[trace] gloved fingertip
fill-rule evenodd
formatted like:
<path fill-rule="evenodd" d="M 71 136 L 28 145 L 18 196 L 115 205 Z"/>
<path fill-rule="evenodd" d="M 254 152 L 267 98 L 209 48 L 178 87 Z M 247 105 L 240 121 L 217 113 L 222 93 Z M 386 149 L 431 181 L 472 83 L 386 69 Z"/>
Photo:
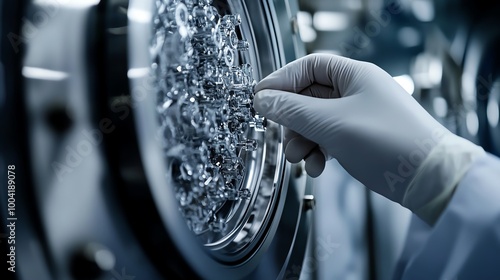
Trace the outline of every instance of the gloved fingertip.
<path fill-rule="evenodd" d="M 290 140 L 287 144 L 285 148 L 285 155 L 288 161 L 292 163 L 298 163 L 308 155 L 317 145 L 317 144 L 299 135 Z"/>
<path fill-rule="evenodd" d="M 310 177 L 314 178 L 318 177 L 322 173 L 325 168 L 326 163 L 325 158 L 322 152 L 317 149 L 311 153 L 305 160 L 305 168 L 307 173 Z"/>
<path fill-rule="evenodd" d="M 283 87 L 283 83 L 284 77 L 281 77 L 280 72 L 281 74 L 282 70 L 277 70 L 266 77 L 257 83 L 254 88 L 254 92 L 257 92 L 266 89 L 280 89 Z"/>
<path fill-rule="evenodd" d="M 292 153 L 288 152 L 288 154 L 286 149 L 285 152 L 285 156 L 287 160 L 291 163 L 298 163 L 303 159 L 301 158 L 300 158 L 296 155 Z"/>
<path fill-rule="evenodd" d="M 262 90 L 255 93 L 253 103 L 253 107 L 256 111 L 265 116 L 265 114 L 269 109 L 269 96 L 270 92 L 267 90 Z"/>
<path fill-rule="evenodd" d="M 265 89 L 266 85 L 266 83 L 265 79 L 263 80 L 262 80 L 255 85 L 254 89 L 254 93 L 256 93 Z"/>

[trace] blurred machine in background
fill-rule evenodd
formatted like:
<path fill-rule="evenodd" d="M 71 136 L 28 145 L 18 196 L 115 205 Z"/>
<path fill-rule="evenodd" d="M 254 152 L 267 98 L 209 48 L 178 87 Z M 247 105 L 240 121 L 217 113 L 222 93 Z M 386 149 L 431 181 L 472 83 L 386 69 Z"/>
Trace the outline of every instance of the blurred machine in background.
<path fill-rule="evenodd" d="M 499 32 L 497 14 L 499 10 L 499 4 L 486 1 L 409 0 L 343 1 L 323 1 L 299 1 L 300 10 L 298 17 L 300 31 L 308 52 L 329 52 L 375 63 L 395 77 L 401 84 L 427 107 L 431 113 L 455 132 L 482 145 L 486 150 L 498 155 L 498 107 L 497 86 L 499 57 L 496 53 L 499 41 Z"/>
<path fill-rule="evenodd" d="M 300 0 L 298 18 L 300 33 L 308 52 L 326 52 L 372 62 L 387 71 L 437 119 L 452 131 L 483 146 L 489 152 L 500 156 L 499 92 L 500 35 L 499 4 L 495 2 L 462 0 L 318 0 L 314 1 Z M 362 185 L 355 181 L 335 162 L 330 162 L 324 175 L 315 180 L 317 204 L 314 229 L 316 242 L 313 252 L 306 263 L 310 278 L 325 279 L 391 279 L 404 244 L 411 215 L 406 209 L 364 189 Z"/>

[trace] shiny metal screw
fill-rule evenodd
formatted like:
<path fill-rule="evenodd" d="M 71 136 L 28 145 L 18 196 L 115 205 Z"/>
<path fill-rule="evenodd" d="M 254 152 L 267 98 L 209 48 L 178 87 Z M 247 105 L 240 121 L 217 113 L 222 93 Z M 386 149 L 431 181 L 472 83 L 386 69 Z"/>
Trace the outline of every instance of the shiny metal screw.
<path fill-rule="evenodd" d="M 305 195 L 303 199 L 304 205 L 304 209 L 305 211 L 309 210 L 313 210 L 315 206 L 315 200 L 314 195 Z"/>

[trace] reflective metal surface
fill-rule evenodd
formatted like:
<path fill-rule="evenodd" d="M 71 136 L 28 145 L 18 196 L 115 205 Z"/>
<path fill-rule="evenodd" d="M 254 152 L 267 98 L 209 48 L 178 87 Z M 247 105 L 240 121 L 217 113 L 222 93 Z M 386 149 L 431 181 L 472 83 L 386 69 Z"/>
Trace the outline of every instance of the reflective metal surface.
<path fill-rule="evenodd" d="M 158 92 L 158 111 L 160 122 L 158 135 L 162 138 L 169 172 L 180 208 L 189 228 L 211 247 L 228 247 L 228 243 L 235 242 L 233 246 L 242 247 L 253 238 L 252 225 L 261 224 L 267 204 L 253 206 L 259 194 L 258 186 L 262 165 L 262 155 L 266 153 L 263 140 L 264 120 L 254 113 L 252 106 L 254 80 L 252 66 L 247 63 L 240 64 L 240 56 L 244 59 L 249 46 L 247 41 L 238 37 L 241 18 L 239 14 L 221 16 L 216 8 L 209 1 L 196 3 L 180 1 L 176 2 L 156 2 L 157 12 L 153 20 L 155 25 L 151 49 L 152 57 L 152 69 L 155 73 Z M 262 186 L 268 196 L 272 196 L 272 183 L 268 186 Z M 275 139 L 270 139 L 269 145 L 274 145 Z M 273 163 L 273 159 L 269 159 L 268 165 Z M 249 211 L 249 206 L 255 210 Z"/>
<path fill-rule="evenodd" d="M 2 153 L 2 161 L 14 162 L 23 170 L 24 182 L 20 188 L 19 212 L 23 221 L 19 226 L 17 253 L 20 279 L 73 279 L 135 277 L 143 279 L 220 279 L 221 275 L 230 279 L 281 279 L 292 265 L 298 265 L 303 257 L 310 218 L 302 197 L 312 191 L 305 183 L 305 176 L 290 176 L 291 165 L 285 162 L 282 152 L 282 128 L 273 122 L 264 123 L 251 109 L 252 84 L 297 56 L 299 48 L 295 36 L 290 30 L 291 11 L 280 1 L 87 1 L 65 2 L 49 1 L 28 1 L 18 12 L 28 20 L 12 31 L 34 30 L 29 40 L 23 41 L 15 60 L 19 68 L 8 66 L 16 89 L 6 93 L 6 100 L 15 100 L 16 111 L 2 110 L 2 120 L 15 119 L 20 125 L 6 127 L 6 133 L 16 136 L 17 144 L 10 143 L 15 153 Z M 171 40 L 155 53 L 155 39 L 164 26 L 165 35 L 162 40 Z M 213 19 L 223 41 L 208 36 L 213 26 L 205 19 Z M 182 82 L 176 91 L 166 87 L 167 81 Z M 174 9 L 172 14 L 164 13 L 161 3 Z M 197 75 L 197 83 L 186 83 L 193 73 Z M 31 21 L 43 14 L 45 21 Z M 238 14 L 241 19 L 239 26 L 237 17 L 223 17 Z M 190 56 L 176 53 L 179 48 Z M 4 36 L 2 46 L 9 42 Z M 212 54 L 207 47 L 217 49 Z M 199 183 L 205 188 L 200 192 Z"/>
<path fill-rule="evenodd" d="M 244 2 L 215 2 L 220 13 L 237 13 L 240 37 L 232 43 L 228 39 L 237 32 L 234 26 L 224 27 L 222 21 L 232 17 L 213 15 L 221 21 L 213 23 L 204 22 L 201 28 L 186 27 L 187 31 L 182 31 L 184 23 L 170 31 L 172 38 L 163 35 L 163 30 L 155 29 L 158 10 L 169 10 L 143 2 L 131 2 L 129 17 L 134 27 L 134 14 L 149 14 L 152 20 L 150 24 L 137 24 L 137 31 L 129 34 L 130 50 L 134 57 L 130 70 L 151 67 L 153 70 L 131 80 L 133 87 L 142 83 L 141 79 L 154 78 L 160 96 L 153 102 L 153 95 L 137 104 L 139 135 L 140 144 L 148 150 L 162 148 L 164 156 L 157 152 L 147 155 L 146 164 L 155 158 L 156 172 L 163 165 L 166 171 L 147 175 L 158 179 L 151 186 L 154 199 L 160 210 L 163 221 L 170 231 L 176 231 L 184 239 L 179 246 L 188 240 L 183 228 L 175 226 L 180 217 L 173 218 L 172 211 L 180 210 L 185 221 L 200 243 L 205 245 L 211 258 L 217 261 L 244 263 L 248 266 L 256 266 L 256 250 L 265 251 L 275 231 L 283 205 L 282 197 L 286 194 L 287 175 L 282 154 L 282 129 L 270 121 L 264 133 L 263 121 L 248 106 L 251 102 L 254 79 L 260 77 L 259 60 L 254 43 L 243 49 L 237 49 L 238 44 L 248 37 L 252 41 L 253 33 Z M 158 35 L 163 45 L 173 39 L 182 42 L 180 52 L 172 55 L 170 60 L 156 55 Z M 177 1 L 171 8 L 172 12 L 186 9 L 189 14 L 199 10 L 199 6 L 189 6 Z M 150 53 L 149 47 L 135 43 L 153 41 L 153 55 L 149 57 L 135 53 Z M 229 65 L 225 55 L 231 45 L 235 55 Z M 198 77 L 209 67 L 212 71 L 203 81 Z M 226 29 L 226 35 L 222 34 L 220 42 L 217 37 L 221 29 Z M 257 66 L 254 76 L 250 76 L 251 65 Z M 242 143 L 250 143 L 250 149 L 241 149 Z M 176 197 L 175 203 L 164 200 L 165 197 Z M 183 65 L 174 56 L 186 59 Z M 213 10 L 207 4 L 202 11 Z M 243 69 L 249 72 L 238 78 Z M 193 121 L 192 117 L 198 115 L 198 121 Z M 186 32 L 184 40 L 180 32 Z M 163 69 L 159 77 L 157 69 Z M 209 36 L 198 41 L 204 34 Z M 187 115 L 183 110 L 191 110 Z M 240 114 L 241 119 L 233 119 Z"/>

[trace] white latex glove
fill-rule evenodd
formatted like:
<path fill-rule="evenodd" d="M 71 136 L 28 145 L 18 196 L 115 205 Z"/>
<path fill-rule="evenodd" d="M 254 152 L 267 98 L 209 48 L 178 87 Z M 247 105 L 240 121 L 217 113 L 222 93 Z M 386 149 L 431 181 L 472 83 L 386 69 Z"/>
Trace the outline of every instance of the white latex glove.
<path fill-rule="evenodd" d="M 255 88 L 254 108 L 260 114 L 288 128 L 285 135 L 285 155 L 290 162 L 295 163 L 305 159 L 307 173 L 313 177 L 319 176 L 324 168 L 326 160 L 334 158 L 355 178 L 372 190 L 408 208 L 432 225 L 450 198 L 454 189 L 474 159 L 485 153 L 482 149 L 466 140 L 454 135 L 436 121 L 387 73 L 373 64 L 325 54 L 313 54 L 292 62 L 263 79 Z"/>

